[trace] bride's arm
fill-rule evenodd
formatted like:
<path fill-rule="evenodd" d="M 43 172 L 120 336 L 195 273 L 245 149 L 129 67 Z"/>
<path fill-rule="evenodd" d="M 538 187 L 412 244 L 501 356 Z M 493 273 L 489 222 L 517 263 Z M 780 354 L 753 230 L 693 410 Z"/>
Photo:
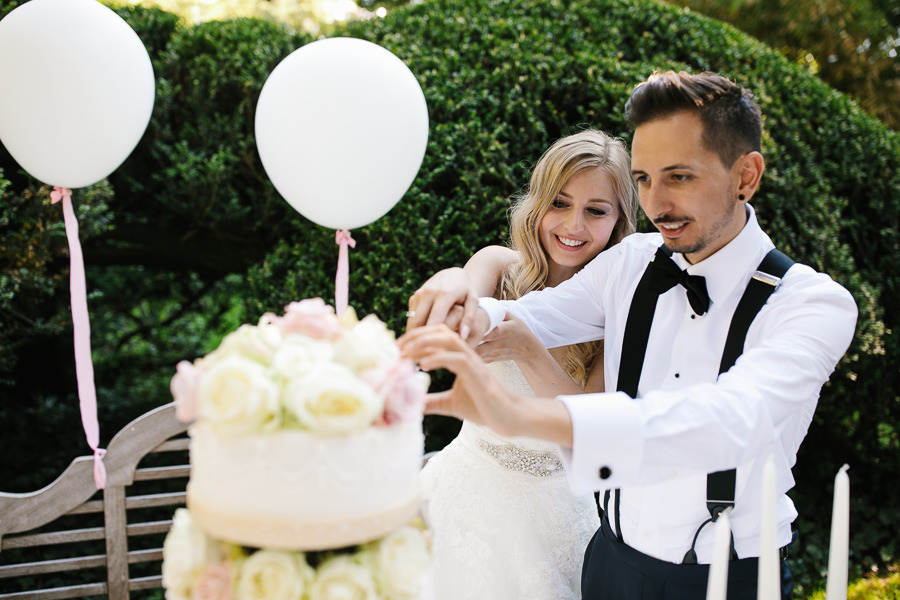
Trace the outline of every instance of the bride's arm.
<path fill-rule="evenodd" d="M 488 246 L 476 252 L 466 263 L 463 269 L 471 284 L 471 288 L 477 295 L 475 299 L 477 309 L 477 298 L 489 296 L 499 298 L 500 281 L 503 274 L 511 265 L 520 259 L 519 253 L 505 246 Z"/>

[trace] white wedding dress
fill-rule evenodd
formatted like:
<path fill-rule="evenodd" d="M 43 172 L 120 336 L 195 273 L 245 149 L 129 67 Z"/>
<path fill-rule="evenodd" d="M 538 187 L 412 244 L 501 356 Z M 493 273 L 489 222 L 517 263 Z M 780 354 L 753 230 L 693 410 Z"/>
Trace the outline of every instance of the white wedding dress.
<path fill-rule="evenodd" d="M 422 471 L 423 513 L 433 537 L 433 567 L 436 600 L 531 600 L 576 600 L 581 598 L 580 580 L 585 548 L 599 525 L 594 495 L 575 497 L 569 487 L 555 444 L 528 438 L 505 438 L 484 427 L 464 422 L 457 438 L 431 459 Z M 533 395 L 531 388 L 514 362 L 506 361 L 489 365 L 495 376 L 515 393 Z"/>

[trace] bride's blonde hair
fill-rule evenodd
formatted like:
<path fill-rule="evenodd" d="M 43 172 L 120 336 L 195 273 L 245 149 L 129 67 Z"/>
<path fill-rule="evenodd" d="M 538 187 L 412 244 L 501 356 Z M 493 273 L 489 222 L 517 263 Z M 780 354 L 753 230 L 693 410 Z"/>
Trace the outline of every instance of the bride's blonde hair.
<path fill-rule="evenodd" d="M 555 201 L 562 188 L 571 177 L 587 169 L 599 168 L 609 176 L 618 203 L 619 218 L 612 232 L 606 249 L 635 231 L 637 198 L 636 187 L 631 173 L 630 158 L 623 141 L 597 130 L 587 129 L 560 139 L 545 151 L 535 166 L 528 185 L 522 193 L 513 197 L 514 204 L 510 212 L 510 247 L 519 253 L 521 260 L 510 266 L 501 278 L 499 294 L 502 299 L 515 299 L 531 291 L 544 288 L 549 274 L 547 254 L 540 241 L 539 226 L 551 203 Z M 570 376 L 583 387 L 595 359 L 602 354 L 603 344 L 601 340 L 570 346 L 566 352 L 562 366 Z"/>

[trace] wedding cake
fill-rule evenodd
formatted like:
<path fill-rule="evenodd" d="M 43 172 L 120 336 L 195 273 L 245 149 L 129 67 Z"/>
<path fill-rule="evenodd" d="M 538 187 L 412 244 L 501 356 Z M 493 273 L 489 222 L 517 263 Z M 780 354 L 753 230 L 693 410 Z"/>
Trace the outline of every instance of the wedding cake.
<path fill-rule="evenodd" d="M 418 599 L 424 595 L 428 556 L 425 527 L 419 517 L 418 475 L 423 456 L 422 405 L 429 378 L 400 356 L 393 333 L 373 314 L 358 321 L 351 309 L 340 318 L 320 298 L 291 303 L 283 315 L 265 314 L 256 326 L 244 325 L 227 336 L 215 351 L 193 362 L 180 362 L 171 385 L 178 418 L 189 422 L 191 474 L 187 489 L 187 509 L 178 509 L 164 545 L 163 580 L 168 598 L 310 598 Z"/>

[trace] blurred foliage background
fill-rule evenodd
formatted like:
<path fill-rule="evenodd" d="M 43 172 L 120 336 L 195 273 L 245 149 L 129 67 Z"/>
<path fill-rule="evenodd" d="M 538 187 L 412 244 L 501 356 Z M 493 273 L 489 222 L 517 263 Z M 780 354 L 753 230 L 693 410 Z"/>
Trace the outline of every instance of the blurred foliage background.
<path fill-rule="evenodd" d="M 865 109 L 896 130 L 900 127 L 900 19 L 900 4 L 894 0 L 856 0 L 849 2 L 842 0 L 673 0 L 673 4 L 683 6 L 729 23 L 761 40 L 833 87 L 850 95 Z"/>
<path fill-rule="evenodd" d="M 798 45 L 796 56 L 776 42 L 773 49 L 734 27 L 682 8 L 646 0 L 427 0 L 421 4 L 371 3 L 352 19 L 308 28 L 257 12 L 217 21 L 145 5 L 115 7 L 143 40 L 153 61 L 157 94 L 150 125 L 135 151 L 107 181 L 73 192 L 85 256 L 102 443 L 138 414 L 171 400 L 167 386 L 177 362 L 207 353 L 228 331 L 299 298 L 320 296 L 332 303 L 337 252 L 332 233 L 305 220 L 278 196 L 261 167 L 253 136 L 254 105 L 266 77 L 288 53 L 321 36 L 352 36 L 378 43 L 405 61 L 421 83 L 429 106 L 430 138 L 423 166 L 408 192 L 384 218 L 352 233 L 359 244 L 350 254 L 350 302 L 361 315 L 374 312 L 400 333 L 408 295 L 435 270 L 460 263 L 483 245 L 506 242 L 508 198 L 525 184 L 531 166 L 554 139 L 590 125 L 629 139 L 622 109 L 633 85 L 658 69 L 717 70 L 755 91 L 765 116 L 764 152 L 768 168 L 755 208 L 764 227 L 787 254 L 829 273 L 853 292 L 861 311 L 856 339 L 826 388 L 795 470 L 800 542 L 792 560 L 801 597 L 821 586 L 827 558 L 833 476 L 842 464 L 849 463 L 852 486 L 851 564 L 853 577 L 884 571 L 896 565 L 900 501 L 894 482 L 900 471 L 900 371 L 897 367 L 900 259 L 900 136 L 867 100 L 876 95 L 865 90 L 842 93 L 822 81 L 831 55 L 812 50 L 817 33 Z M 68 253 L 60 209 L 49 204 L 49 189 L 22 171 L 3 149 L 0 154 L 0 457 L 2 491 L 27 492 L 49 484 L 74 457 L 88 452 L 78 413 L 68 296 Z M 852 43 L 896 61 L 896 6 L 863 5 L 890 25 Z M 440 448 L 454 436 L 459 423 L 430 416 L 426 421 L 428 450 Z M 774 3 L 757 9 L 757 20 L 783 13 Z M 435 389 L 450 384 L 446 374 L 436 375 Z M 0 3 L 0 17 L 18 4 Z"/>

